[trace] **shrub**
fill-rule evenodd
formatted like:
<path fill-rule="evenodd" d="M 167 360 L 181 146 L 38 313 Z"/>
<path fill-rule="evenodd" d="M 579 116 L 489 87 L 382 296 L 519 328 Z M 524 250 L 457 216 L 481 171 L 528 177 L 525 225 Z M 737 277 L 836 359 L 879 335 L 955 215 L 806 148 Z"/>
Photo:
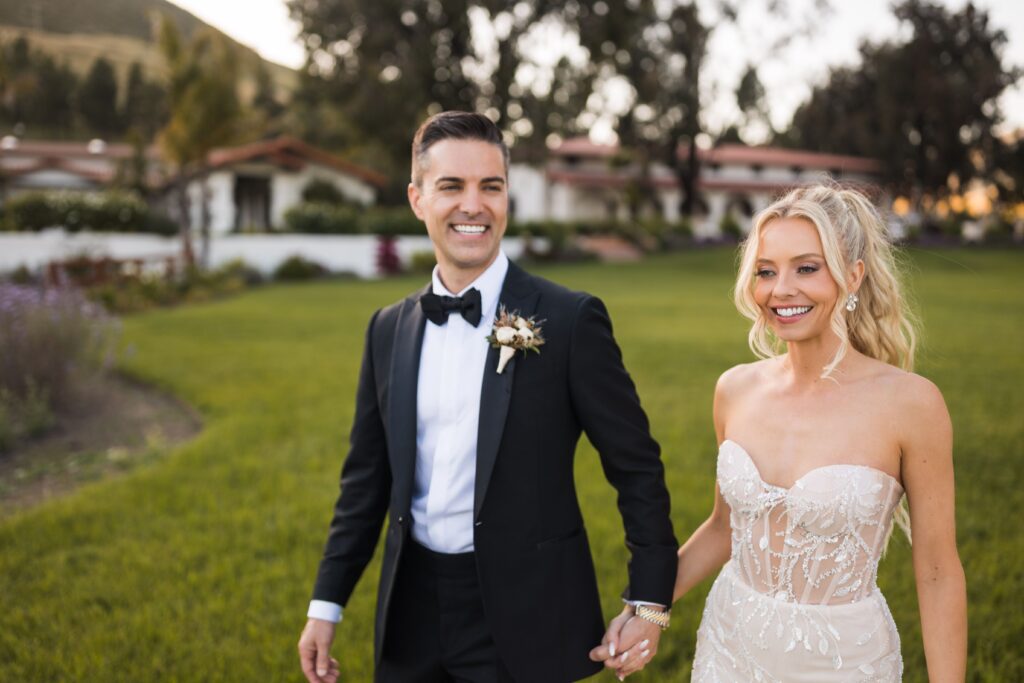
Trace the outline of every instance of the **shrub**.
<path fill-rule="evenodd" d="M 87 300 L 80 291 L 68 289 L 44 289 L 0 283 L 0 400 L 4 405 L 2 418 L 6 425 L 0 428 L 19 433 L 36 433 L 49 427 L 55 407 L 66 403 L 74 393 L 79 383 L 90 374 L 106 369 L 111 362 L 119 328 L 118 324 L 98 306 Z"/>
<path fill-rule="evenodd" d="M 334 184 L 328 181 L 314 178 L 308 182 L 302 191 L 302 201 L 308 203 L 343 204 L 347 203 L 346 197 L 341 192 Z"/>
<path fill-rule="evenodd" d="M 377 236 L 376 264 L 378 272 L 385 275 L 392 275 L 401 272 L 401 263 L 397 251 L 395 237 L 385 235 Z"/>
<path fill-rule="evenodd" d="M 742 229 L 740 224 L 731 211 L 724 214 L 719 223 L 719 229 L 722 236 L 726 238 L 739 241 L 742 237 Z"/>
<path fill-rule="evenodd" d="M 145 274 L 139 277 L 122 278 L 89 288 L 87 296 L 101 304 L 109 311 L 120 313 L 138 312 L 158 306 L 170 306 L 185 301 L 195 302 L 204 301 L 243 290 L 247 287 L 262 282 L 264 276 L 240 258 L 226 263 L 215 270 L 203 271 L 194 268 L 186 271 L 177 280 L 160 275 Z"/>
<path fill-rule="evenodd" d="M 5 203 L 4 222 L 4 229 L 18 231 L 36 231 L 51 227 L 59 227 L 62 223 L 62 219 L 55 205 L 44 192 L 29 192 L 9 198 Z"/>
<path fill-rule="evenodd" d="M 416 251 L 411 255 L 410 262 L 410 268 L 413 272 L 430 274 L 436 264 L 436 257 L 434 252 L 430 250 Z"/>
<path fill-rule="evenodd" d="M 5 208 L 5 227 L 10 230 L 35 231 L 53 227 L 62 227 L 70 232 L 85 230 L 109 232 L 149 232 L 167 235 L 177 232 L 177 225 L 165 216 L 151 211 L 145 201 L 137 193 L 120 190 L 111 190 L 100 193 L 91 193 L 67 191 L 43 192 L 30 192 L 16 196 L 7 201 Z"/>
<path fill-rule="evenodd" d="M 311 234 L 355 234 L 360 232 L 359 211 L 352 207 L 335 205 L 327 203 L 317 202 L 297 204 L 286 211 L 284 216 L 285 228 L 288 232 Z"/>
<path fill-rule="evenodd" d="M 9 279 L 12 283 L 20 285 L 28 285 L 35 284 L 38 279 L 34 273 L 25 264 L 21 264 L 13 271 L 9 275 Z"/>
<path fill-rule="evenodd" d="M 412 213 L 409 207 L 375 207 L 366 210 L 361 217 L 361 233 L 385 236 L 414 235 L 426 235 L 424 224 Z"/>
<path fill-rule="evenodd" d="M 0 453 L 6 451 L 14 440 L 16 429 L 7 404 L 8 402 L 4 394 L 0 393 Z"/>
<path fill-rule="evenodd" d="M 327 269 L 315 262 L 306 259 L 299 255 L 293 255 L 278 265 L 274 272 L 273 276 L 275 280 L 288 281 L 297 281 L 313 279 L 322 277 L 328 273 Z"/>
<path fill-rule="evenodd" d="M 939 232 L 944 236 L 958 241 L 962 238 L 964 222 L 968 217 L 964 214 L 950 213 L 938 223 Z"/>
<path fill-rule="evenodd" d="M 147 213 L 142 222 L 142 232 L 166 236 L 171 236 L 176 235 L 179 231 L 179 225 L 173 220 L 164 214 L 152 210 Z"/>
<path fill-rule="evenodd" d="M 264 280 L 263 274 L 257 269 L 239 257 L 225 263 L 215 271 L 220 276 L 226 281 L 233 279 L 240 280 L 243 285 L 248 286 L 253 286 L 261 284 Z"/>

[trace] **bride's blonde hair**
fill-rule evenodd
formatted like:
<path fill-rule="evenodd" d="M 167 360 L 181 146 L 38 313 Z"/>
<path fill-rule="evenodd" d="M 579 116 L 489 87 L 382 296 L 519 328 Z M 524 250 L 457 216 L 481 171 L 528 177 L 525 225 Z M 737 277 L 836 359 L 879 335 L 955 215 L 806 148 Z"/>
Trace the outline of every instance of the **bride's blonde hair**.
<path fill-rule="evenodd" d="M 838 350 L 822 371 L 822 378 L 830 377 L 851 346 L 862 354 L 912 372 L 917 341 L 916 323 L 908 308 L 899 277 L 895 253 L 884 222 L 872 202 L 860 191 L 829 184 L 820 184 L 793 190 L 757 215 L 750 233 L 741 248 L 740 262 L 734 290 L 734 302 L 739 311 L 753 322 L 747 340 L 754 354 L 763 358 L 777 357 L 782 351 L 784 344 L 771 333 L 764 315 L 754 298 L 756 263 L 760 238 L 766 226 L 776 219 L 801 217 L 814 226 L 822 244 L 826 265 L 840 292 L 830 316 L 830 326 L 840 340 Z M 856 309 L 850 313 L 846 308 L 851 270 L 859 259 L 864 262 L 864 276 L 856 294 L 859 300 Z M 910 539 L 910 526 L 904 498 L 896 515 L 896 521 Z"/>

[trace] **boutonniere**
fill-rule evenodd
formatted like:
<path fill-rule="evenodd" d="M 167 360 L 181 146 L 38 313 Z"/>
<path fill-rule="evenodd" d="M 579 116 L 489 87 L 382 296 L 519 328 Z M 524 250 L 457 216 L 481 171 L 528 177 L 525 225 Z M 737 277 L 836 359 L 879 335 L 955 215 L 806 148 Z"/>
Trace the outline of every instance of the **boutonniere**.
<path fill-rule="evenodd" d="M 540 352 L 539 347 L 545 343 L 539 323 L 532 318 L 523 317 L 516 312 L 509 312 L 502 306 L 493 324 L 491 334 L 486 338 L 492 347 L 500 349 L 499 361 L 497 367 L 497 373 L 501 374 L 517 350 L 528 351 Z"/>

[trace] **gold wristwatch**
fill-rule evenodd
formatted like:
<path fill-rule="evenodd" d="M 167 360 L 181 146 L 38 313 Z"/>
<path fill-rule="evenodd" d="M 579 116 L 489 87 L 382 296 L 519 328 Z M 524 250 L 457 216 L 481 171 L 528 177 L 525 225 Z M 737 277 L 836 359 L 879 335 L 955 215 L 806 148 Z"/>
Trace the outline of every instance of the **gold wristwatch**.
<path fill-rule="evenodd" d="M 668 629 L 670 622 L 670 610 L 661 611 L 650 607 L 646 605 L 639 604 L 634 606 L 634 612 L 635 616 L 655 624 L 663 630 Z"/>

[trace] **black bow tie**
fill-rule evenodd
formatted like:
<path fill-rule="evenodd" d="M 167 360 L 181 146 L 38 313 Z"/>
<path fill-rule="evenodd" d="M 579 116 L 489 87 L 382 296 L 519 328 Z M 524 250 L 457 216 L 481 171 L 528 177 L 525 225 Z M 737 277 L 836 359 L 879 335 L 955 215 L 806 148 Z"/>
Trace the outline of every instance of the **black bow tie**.
<path fill-rule="evenodd" d="M 477 289 L 471 288 L 461 297 L 444 296 L 431 293 L 424 294 L 419 301 L 423 312 L 430 321 L 438 325 L 446 324 L 450 313 L 458 311 L 466 321 L 476 328 L 482 318 L 481 294 Z"/>

